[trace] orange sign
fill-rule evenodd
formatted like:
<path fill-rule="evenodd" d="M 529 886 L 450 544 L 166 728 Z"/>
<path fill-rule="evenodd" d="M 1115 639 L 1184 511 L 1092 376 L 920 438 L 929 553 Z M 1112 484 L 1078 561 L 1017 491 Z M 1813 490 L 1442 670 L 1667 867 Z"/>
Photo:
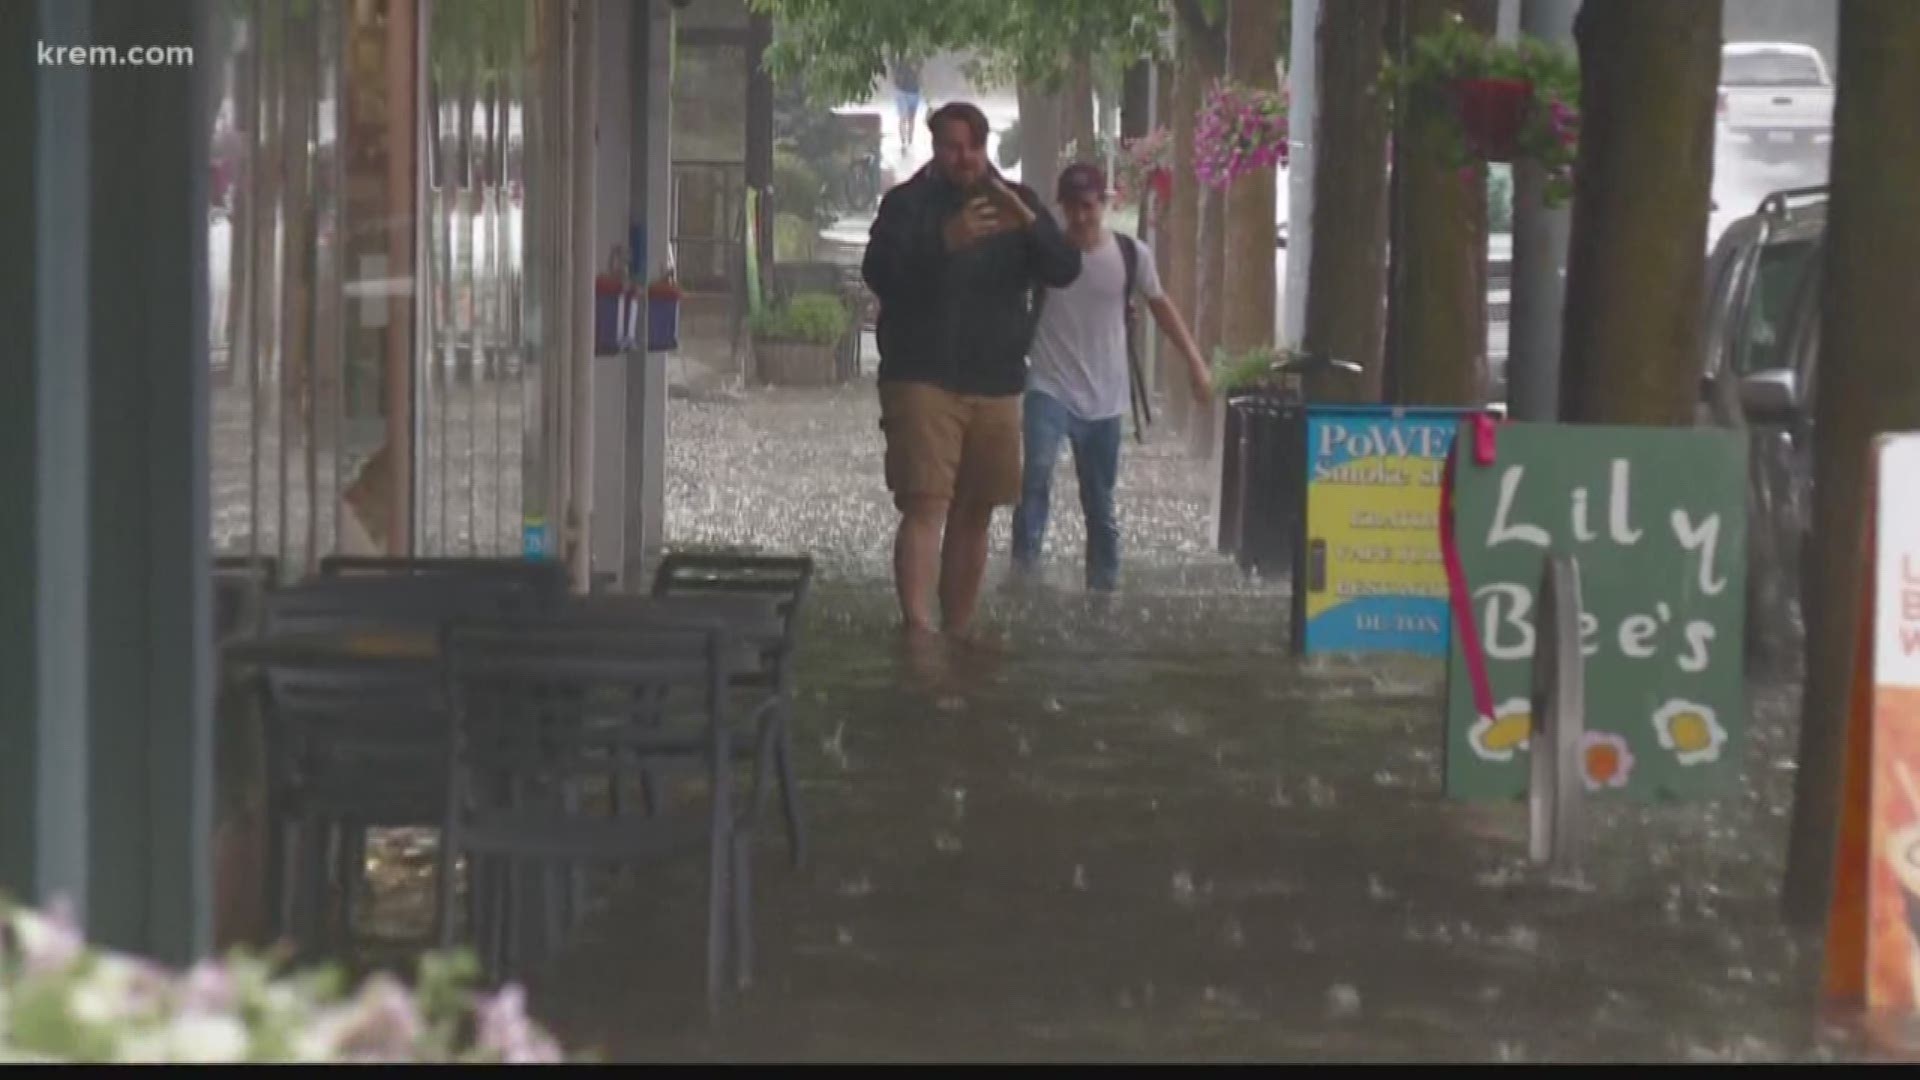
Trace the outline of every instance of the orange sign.
<path fill-rule="evenodd" d="M 1883 1043 L 1902 1050 L 1920 1051 L 1920 504 L 1888 480 L 1920 474 L 1920 435 L 1899 435 L 1880 439 L 1875 452 L 1874 503 L 1869 521 L 1871 582 L 1863 609 L 1859 655 L 1847 733 L 1846 777 L 1833 919 L 1829 929 L 1827 981 L 1830 997 L 1864 1005 L 1870 1031 Z"/>

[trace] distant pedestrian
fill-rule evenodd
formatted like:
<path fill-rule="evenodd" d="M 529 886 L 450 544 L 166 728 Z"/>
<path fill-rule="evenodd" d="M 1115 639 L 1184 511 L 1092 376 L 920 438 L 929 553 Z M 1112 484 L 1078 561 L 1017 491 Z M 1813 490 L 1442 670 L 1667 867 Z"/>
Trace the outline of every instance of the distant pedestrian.
<path fill-rule="evenodd" d="M 904 149 L 910 152 L 913 144 L 917 118 L 922 102 L 921 71 L 919 61 L 897 55 L 891 65 L 891 78 L 894 86 L 899 134 Z"/>

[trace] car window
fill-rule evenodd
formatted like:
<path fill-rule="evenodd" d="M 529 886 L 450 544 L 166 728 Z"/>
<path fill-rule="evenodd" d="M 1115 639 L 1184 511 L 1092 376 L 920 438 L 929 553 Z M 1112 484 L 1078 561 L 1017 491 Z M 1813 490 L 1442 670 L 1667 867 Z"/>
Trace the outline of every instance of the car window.
<path fill-rule="evenodd" d="M 1734 350 L 1735 371 L 1741 376 L 1788 366 L 1787 338 L 1794 299 L 1811 266 L 1815 245 L 1810 239 L 1768 245 L 1761 252 L 1739 339 Z"/>
<path fill-rule="evenodd" d="M 1820 66 L 1810 55 L 1792 53 L 1754 53 L 1723 56 L 1721 85 L 1733 87 L 1759 87 L 1826 84 Z"/>

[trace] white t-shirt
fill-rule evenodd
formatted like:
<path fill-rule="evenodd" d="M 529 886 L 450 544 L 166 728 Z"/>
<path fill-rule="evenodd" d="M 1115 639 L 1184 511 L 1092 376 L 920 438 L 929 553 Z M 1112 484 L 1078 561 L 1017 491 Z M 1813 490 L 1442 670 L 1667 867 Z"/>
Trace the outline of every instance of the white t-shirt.
<path fill-rule="evenodd" d="M 1073 284 L 1064 289 L 1048 289 L 1030 353 L 1029 389 L 1041 391 L 1061 402 L 1077 419 L 1090 421 L 1122 416 L 1129 410 L 1130 395 L 1124 314 L 1125 262 L 1118 242 L 1109 230 L 1095 248 L 1083 253 L 1082 271 Z M 1154 301 L 1164 296 L 1150 247 L 1135 239 L 1137 258 L 1135 295 Z"/>

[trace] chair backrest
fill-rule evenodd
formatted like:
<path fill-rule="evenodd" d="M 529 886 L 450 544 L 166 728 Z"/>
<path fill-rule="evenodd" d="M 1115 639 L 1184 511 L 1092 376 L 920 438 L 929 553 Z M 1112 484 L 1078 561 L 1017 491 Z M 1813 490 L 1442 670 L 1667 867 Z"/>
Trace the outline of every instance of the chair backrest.
<path fill-rule="evenodd" d="M 809 589 L 813 572 L 812 558 L 805 556 L 763 556 L 674 552 L 664 557 L 652 582 L 655 597 L 676 597 L 714 595 L 768 596 L 779 602 L 789 647 L 793 644 L 799 614 Z"/>
<path fill-rule="evenodd" d="M 505 580 L 423 575 L 419 576 L 318 579 L 267 594 L 263 600 L 265 632 L 271 635 L 398 627 L 438 629 L 455 619 L 492 616 L 539 609 L 545 602 L 521 583 Z"/>
<path fill-rule="evenodd" d="M 444 680 L 439 666 L 431 661 L 400 662 L 344 657 L 295 663 L 278 662 L 265 666 L 262 678 L 267 699 L 269 764 L 279 782 L 297 778 L 303 784 L 329 783 L 340 789 L 375 782 L 367 767 L 380 764 L 405 766 L 410 772 L 401 775 L 407 783 L 444 782 L 448 725 Z"/>
<path fill-rule="evenodd" d="M 328 579 L 418 577 L 445 577 L 513 582 L 532 590 L 545 599 L 564 596 L 570 587 L 566 564 L 550 560 L 483 557 L 434 557 L 430 558 L 334 555 L 321 559 L 318 575 Z"/>
<path fill-rule="evenodd" d="M 526 618 L 463 621 L 448 632 L 446 654 L 458 764 L 476 774 L 497 777 L 567 778 L 639 776 L 640 756 L 659 749 L 664 723 L 695 726 L 717 784 L 723 784 L 731 764 L 727 717 L 727 686 L 733 635 L 724 625 L 667 624 L 635 620 L 622 625 L 560 613 Z M 499 787 L 479 783 L 465 793 L 480 806 Z"/>

